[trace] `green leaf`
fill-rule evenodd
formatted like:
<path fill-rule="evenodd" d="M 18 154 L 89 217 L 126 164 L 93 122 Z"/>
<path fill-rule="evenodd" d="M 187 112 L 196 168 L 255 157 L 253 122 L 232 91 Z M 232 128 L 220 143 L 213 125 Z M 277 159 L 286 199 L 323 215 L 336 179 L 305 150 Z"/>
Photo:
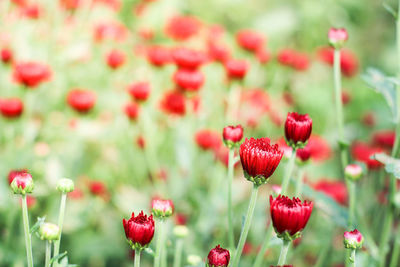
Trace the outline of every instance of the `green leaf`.
<path fill-rule="evenodd" d="M 50 262 L 50 265 L 56 262 L 59 262 L 60 259 L 66 259 L 66 265 L 67 263 L 68 265 L 68 260 L 67 256 L 66 258 L 64 258 L 67 254 L 67 251 L 64 252 L 59 254 L 53 257 Z M 64 262 L 65 260 L 63 260 L 63 261 Z"/>
<path fill-rule="evenodd" d="M 44 223 L 45 219 L 45 217 L 39 217 L 38 216 L 37 221 L 32 227 L 30 230 L 30 233 L 31 235 L 37 232 L 42 224 Z"/>
<path fill-rule="evenodd" d="M 148 247 L 144 249 L 144 252 L 149 255 L 154 257 L 155 256 L 155 252 L 150 248 Z"/>
<path fill-rule="evenodd" d="M 366 73 L 363 74 L 362 77 L 365 82 L 377 92 L 381 93 L 386 101 L 392 113 L 394 123 L 398 120 L 399 115 L 397 111 L 396 96 L 397 93 L 396 86 L 400 84 L 399 80 L 393 77 L 388 77 L 384 75 L 381 71 L 374 68 L 368 68 Z"/>
<path fill-rule="evenodd" d="M 394 175 L 397 179 L 400 179 L 400 160 L 387 155 L 384 153 L 378 153 L 371 156 L 371 159 L 373 159 L 378 161 L 385 165 L 385 171 L 389 173 Z"/>
<path fill-rule="evenodd" d="M 398 14 L 397 13 L 390 5 L 384 2 L 383 4 L 382 4 L 385 9 L 396 19 Z"/>

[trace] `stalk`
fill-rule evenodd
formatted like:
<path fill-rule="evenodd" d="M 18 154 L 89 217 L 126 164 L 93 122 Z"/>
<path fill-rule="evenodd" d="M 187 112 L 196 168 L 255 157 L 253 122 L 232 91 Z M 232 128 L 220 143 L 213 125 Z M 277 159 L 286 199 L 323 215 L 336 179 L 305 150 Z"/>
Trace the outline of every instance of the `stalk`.
<path fill-rule="evenodd" d="M 237 267 L 240 259 L 245 242 L 250 228 L 251 223 L 255 208 L 257 197 L 258 190 L 258 186 L 254 185 L 253 188 L 249 205 L 244 224 L 235 253 L 233 259 L 231 267 Z"/>
<path fill-rule="evenodd" d="M 179 267 L 181 266 L 181 262 L 183 246 L 183 241 L 181 238 L 177 240 L 175 250 L 174 256 L 174 260 L 173 267 Z"/>
<path fill-rule="evenodd" d="M 294 168 L 296 156 L 296 150 L 297 149 L 293 148 L 291 156 L 287 165 L 287 167 L 283 181 L 282 180 L 281 193 L 283 195 L 287 194 L 286 193 L 290 178 L 292 174 Z"/>
<path fill-rule="evenodd" d="M 306 168 L 302 167 L 299 172 L 297 179 L 296 187 L 296 191 L 295 196 L 300 197 L 302 193 L 303 183 L 304 169 Z"/>
<path fill-rule="evenodd" d="M 227 107 L 227 124 L 236 122 L 237 120 L 237 109 L 239 105 L 240 99 L 240 86 L 234 82 L 230 82 L 230 84 Z"/>
<path fill-rule="evenodd" d="M 280 266 L 285 264 L 288 251 L 290 243 L 290 241 L 283 240 L 283 241 L 279 258 L 278 263 L 277 265 Z"/>
<path fill-rule="evenodd" d="M 66 193 L 62 193 L 61 198 L 59 213 L 58 220 L 58 226 L 60 231 L 59 238 L 59 239 L 54 242 L 54 256 L 57 256 L 59 253 L 61 239 L 63 224 L 65 214 L 65 210 L 66 204 L 67 195 Z M 53 264 L 56 266 L 58 266 L 58 262 L 57 261 Z"/>
<path fill-rule="evenodd" d="M 33 257 L 32 250 L 31 237 L 29 223 L 28 211 L 26 195 L 22 195 L 21 197 L 22 201 L 22 207 L 23 219 L 25 238 L 25 244 L 26 248 L 27 260 L 28 267 L 33 267 Z"/>
<path fill-rule="evenodd" d="M 265 254 L 268 248 L 270 240 L 271 240 L 272 232 L 273 228 L 272 223 L 270 223 L 267 230 L 262 246 L 256 257 L 255 264 L 254 262 L 253 267 L 260 267 L 262 264 L 264 257 Z"/>
<path fill-rule="evenodd" d="M 46 244 L 45 259 L 45 267 L 50 267 L 51 251 L 51 243 L 47 240 L 46 239 Z"/>
<path fill-rule="evenodd" d="M 232 200 L 232 187 L 234 171 L 234 166 L 235 162 L 234 155 L 234 150 L 232 147 L 229 151 L 228 173 L 228 198 L 227 196 L 228 204 L 228 236 L 229 246 L 230 248 L 234 248 L 234 236 L 233 221 Z"/>
<path fill-rule="evenodd" d="M 159 228 L 157 236 L 157 242 L 156 253 L 154 259 L 154 267 L 160 267 L 161 261 L 161 255 L 163 247 L 163 236 L 164 222 L 161 218 L 159 221 Z"/>
<path fill-rule="evenodd" d="M 140 249 L 136 249 L 135 252 L 134 263 L 134 267 L 140 267 L 140 261 L 141 251 Z"/>
<path fill-rule="evenodd" d="M 398 227 L 396 235 L 396 239 L 395 240 L 392 254 L 390 263 L 390 267 L 396 267 L 398 266 L 398 262 L 400 251 L 400 227 Z"/>
<path fill-rule="evenodd" d="M 355 210 L 356 200 L 356 191 L 355 184 L 354 182 L 347 179 L 346 178 L 346 183 L 349 190 L 349 213 L 348 222 L 348 226 L 351 227 L 354 225 Z"/>
<path fill-rule="evenodd" d="M 356 253 L 356 249 L 352 249 L 351 251 L 350 262 L 351 262 L 350 266 L 352 267 L 356 267 L 356 256 L 355 258 Z"/>

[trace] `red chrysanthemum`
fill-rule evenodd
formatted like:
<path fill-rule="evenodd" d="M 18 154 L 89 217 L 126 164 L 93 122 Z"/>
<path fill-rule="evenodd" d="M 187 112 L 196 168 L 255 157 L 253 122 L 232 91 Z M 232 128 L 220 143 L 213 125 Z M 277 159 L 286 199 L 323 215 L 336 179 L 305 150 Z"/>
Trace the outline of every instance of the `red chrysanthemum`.
<path fill-rule="evenodd" d="M 96 100 L 96 96 L 94 92 L 87 90 L 79 89 L 75 89 L 71 91 L 70 91 L 67 96 L 67 102 L 72 108 L 78 112 L 83 113 L 85 113 L 91 110 L 95 104 Z"/>
<path fill-rule="evenodd" d="M 191 49 L 180 47 L 181 48 L 177 48 L 172 51 L 172 57 L 176 65 L 180 68 L 191 69 L 195 69 L 201 66 L 206 60 L 206 56 L 203 52 Z"/>
<path fill-rule="evenodd" d="M 201 88 L 205 81 L 205 77 L 203 73 L 199 70 L 182 69 L 178 69 L 174 74 L 173 76 L 173 80 L 179 88 L 185 91 L 192 92 L 199 90 Z"/>
<path fill-rule="evenodd" d="M 208 266 L 213 267 L 227 267 L 229 264 L 230 258 L 230 254 L 228 250 L 223 248 L 218 245 L 210 251 L 207 258 L 207 262 Z"/>
<path fill-rule="evenodd" d="M 177 91 L 172 90 L 174 91 L 169 91 L 165 93 L 161 101 L 161 109 L 168 114 L 177 115 L 183 116 L 184 115 L 186 111 L 186 107 L 185 98 L 183 94 Z"/>
<path fill-rule="evenodd" d="M 167 24 L 165 31 L 168 36 L 178 41 L 182 41 L 190 38 L 198 33 L 200 29 L 200 23 L 196 18 L 189 16 L 176 16 L 172 18 L 171 18 Z"/>
<path fill-rule="evenodd" d="M 124 64 L 126 58 L 125 54 L 121 51 L 114 49 L 109 53 L 107 54 L 106 59 L 108 66 L 113 69 L 117 69 L 118 68 Z"/>
<path fill-rule="evenodd" d="M 345 183 L 338 181 L 323 179 L 321 179 L 321 180 L 314 184 L 313 187 L 316 191 L 319 191 L 324 193 L 335 200 L 337 202 L 342 205 L 346 205 L 348 200 L 348 192 Z"/>
<path fill-rule="evenodd" d="M 128 86 L 128 91 L 132 98 L 137 101 L 146 101 L 148 98 L 150 94 L 150 84 L 147 82 L 137 82 Z"/>
<path fill-rule="evenodd" d="M 304 145 L 310 137 L 312 129 L 312 120 L 308 114 L 299 114 L 296 112 L 291 112 L 293 113 L 288 113 L 287 118 L 285 124 L 285 137 L 288 145 L 296 147 Z"/>
<path fill-rule="evenodd" d="M 236 35 L 236 40 L 237 42 L 243 49 L 254 52 L 258 51 L 263 45 L 264 44 L 264 40 L 263 36 L 259 33 L 252 30 L 240 30 Z"/>
<path fill-rule="evenodd" d="M 153 238 L 155 229 L 155 225 L 152 214 L 149 217 L 141 211 L 136 217 L 133 212 L 129 220 L 123 219 L 123 225 L 125 232 L 126 237 L 132 248 L 133 249 L 138 248 L 142 248 L 147 247 Z"/>
<path fill-rule="evenodd" d="M 23 102 L 18 98 L 10 98 L 6 99 L 0 99 L 0 112 L 4 117 L 9 118 L 16 118 L 20 116 L 21 116 L 22 113 L 24 108 Z"/>
<path fill-rule="evenodd" d="M 198 146 L 203 149 L 206 150 L 215 150 L 219 148 L 221 146 L 222 142 L 220 135 L 216 132 L 208 129 L 203 129 L 205 130 L 199 130 L 195 135 L 195 140 Z"/>
<path fill-rule="evenodd" d="M 29 88 L 33 88 L 50 79 L 51 73 L 50 68 L 46 65 L 41 63 L 35 62 L 19 62 L 14 65 L 13 76 L 14 80 L 19 83 Z"/>

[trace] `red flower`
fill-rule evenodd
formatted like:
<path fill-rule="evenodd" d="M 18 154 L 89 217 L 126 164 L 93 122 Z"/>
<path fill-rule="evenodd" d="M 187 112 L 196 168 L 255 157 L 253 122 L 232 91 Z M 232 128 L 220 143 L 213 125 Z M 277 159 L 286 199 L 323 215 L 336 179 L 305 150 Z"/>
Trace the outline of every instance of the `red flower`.
<path fill-rule="evenodd" d="M 172 57 L 175 63 L 179 68 L 194 69 L 195 69 L 199 67 L 204 63 L 206 59 L 206 55 L 202 52 L 186 48 L 177 48 L 172 51 Z"/>
<path fill-rule="evenodd" d="M 128 91 L 134 100 L 139 101 L 146 101 L 148 98 L 150 94 L 150 84 L 147 82 L 137 82 L 128 86 Z"/>
<path fill-rule="evenodd" d="M 21 62 L 14 65 L 13 76 L 15 81 L 27 87 L 33 88 L 50 79 L 51 73 L 49 67 L 41 63 L 35 62 Z"/>
<path fill-rule="evenodd" d="M 200 28 L 200 23 L 196 18 L 188 16 L 176 16 L 172 18 L 171 18 L 167 25 L 165 30 L 167 35 L 173 39 L 177 40 L 178 41 L 182 41 L 187 39 L 197 34 Z"/>
<path fill-rule="evenodd" d="M 94 37 L 96 41 L 111 40 L 116 41 L 120 41 L 124 40 L 127 34 L 127 30 L 125 26 L 121 23 L 112 21 L 113 22 L 104 22 L 97 25 L 96 25 L 94 33 Z"/>
<path fill-rule="evenodd" d="M 171 53 L 169 49 L 161 46 L 152 46 L 147 49 L 147 60 L 153 65 L 157 67 L 160 67 L 170 63 L 171 59 Z"/>
<path fill-rule="evenodd" d="M 348 34 L 346 29 L 344 28 L 331 28 L 328 33 L 328 36 L 329 42 L 333 47 L 337 47 L 340 48 L 348 39 Z"/>
<path fill-rule="evenodd" d="M 236 40 L 239 45 L 240 46 L 244 49 L 250 51 L 255 52 L 260 49 L 263 45 L 264 43 L 264 39 L 262 35 L 252 30 L 240 30 L 236 35 Z"/>
<path fill-rule="evenodd" d="M 151 207 L 153 215 L 158 218 L 162 218 L 169 217 L 173 214 L 174 210 L 174 205 L 172 201 L 172 200 L 167 199 L 165 200 L 157 198 L 154 198 L 151 203 Z"/>
<path fill-rule="evenodd" d="M 213 267 L 227 267 L 229 264 L 230 258 L 230 254 L 228 250 L 223 248 L 218 245 L 209 252 L 207 260 L 208 266 Z"/>
<path fill-rule="evenodd" d="M 125 232 L 126 237 L 132 248 L 133 249 L 137 248 L 139 249 L 147 247 L 153 238 L 154 235 L 155 225 L 152 215 L 148 216 L 144 214 L 142 210 L 140 214 L 135 217 L 133 212 L 129 220 L 123 219 L 123 225 Z"/>
<path fill-rule="evenodd" d="M 374 144 L 380 146 L 384 148 L 390 149 L 393 147 L 395 140 L 396 134 L 395 136 L 395 131 L 389 130 L 382 130 L 384 131 L 379 131 L 374 133 L 372 138 Z"/>
<path fill-rule="evenodd" d="M 342 91 L 341 98 L 343 105 L 347 105 L 351 100 L 351 96 L 349 92 L 345 91 Z"/>
<path fill-rule="evenodd" d="M 227 126 L 223 128 L 223 138 L 224 142 L 226 142 L 237 143 L 241 141 L 243 137 L 243 127 L 240 125 L 236 125 L 238 126 Z"/>
<path fill-rule="evenodd" d="M 125 61 L 126 57 L 124 53 L 118 50 L 113 49 L 109 54 L 108 53 L 106 60 L 109 67 L 113 69 L 116 69 L 123 65 Z"/>
<path fill-rule="evenodd" d="M 22 113 L 24 108 L 23 102 L 18 98 L 9 98 L 7 99 L 0 99 L 0 112 L 4 117 L 9 118 L 15 118 L 19 117 Z"/>
<path fill-rule="evenodd" d="M 22 169 L 18 170 L 11 170 L 8 175 L 8 181 L 10 185 L 11 183 L 16 176 L 22 175 L 29 174 L 27 170 L 25 169 Z"/>
<path fill-rule="evenodd" d="M 140 149 L 144 149 L 146 145 L 146 141 L 144 137 L 142 136 L 138 136 L 136 140 L 136 143 Z"/>
<path fill-rule="evenodd" d="M 291 112 L 293 113 L 288 113 L 287 118 L 285 124 L 285 136 L 286 140 L 290 146 L 298 147 L 307 142 L 310 137 L 312 129 L 312 120 L 308 114 L 299 114 L 296 112 Z"/>
<path fill-rule="evenodd" d="M 136 120 L 139 114 L 139 107 L 136 103 L 132 102 L 125 105 L 124 110 L 125 114 L 127 115 L 130 120 Z"/>
<path fill-rule="evenodd" d="M 221 146 L 222 142 L 220 136 L 217 132 L 211 130 L 205 129 L 203 130 L 199 130 L 195 135 L 195 140 L 198 146 L 203 149 L 206 150 L 215 150 L 219 148 Z"/>
<path fill-rule="evenodd" d="M 299 198 L 295 198 L 291 199 L 286 196 L 279 195 L 276 199 L 270 196 L 270 209 L 271 217 L 275 230 L 280 238 L 286 238 L 286 234 L 287 236 L 297 238 L 299 233 L 304 229 L 309 219 L 312 212 L 313 206 L 313 202 L 304 201 L 303 204 Z"/>
<path fill-rule="evenodd" d="M 271 57 L 271 54 L 269 50 L 265 49 L 259 49 L 258 51 L 257 49 L 256 56 L 258 60 L 261 64 L 265 64 L 270 61 Z"/>
<path fill-rule="evenodd" d="M 309 160 L 311 156 L 311 150 L 307 145 L 303 148 L 299 149 L 296 150 L 296 155 L 298 159 L 302 162 L 305 162 Z"/>
<path fill-rule="evenodd" d="M 37 4 L 31 3 L 33 4 L 29 4 L 23 7 L 22 8 L 22 14 L 28 18 L 33 19 L 37 19 L 39 18 L 41 13 L 41 9 L 39 5 Z"/>
<path fill-rule="evenodd" d="M 94 92 L 86 90 L 80 89 L 75 89 L 71 91 L 70 91 L 67 96 L 67 101 L 70 106 L 78 112 L 83 113 L 85 113 L 91 110 L 95 104 L 96 100 L 96 96 Z"/>
<path fill-rule="evenodd" d="M 278 54 L 278 62 L 285 66 L 291 67 L 295 69 L 300 71 L 308 69 L 309 65 L 309 60 L 307 55 L 303 53 L 301 53 L 291 49 L 282 49 Z"/>
<path fill-rule="evenodd" d="M 161 107 L 165 112 L 170 114 L 183 116 L 184 115 L 186 111 L 185 98 L 182 94 L 176 91 L 169 91 L 164 94 L 164 95 L 161 101 Z"/>
<path fill-rule="evenodd" d="M 360 249 L 364 240 L 364 239 L 361 233 L 356 229 L 352 231 L 345 231 L 344 234 L 344 242 L 345 248 L 352 249 Z"/>
<path fill-rule="evenodd" d="M 208 54 L 210 58 L 216 61 L 222 62 L 222 63 L 229 59 L 230 57 L 230 51 L 228 47 L 224 45 L 215 43 L 216 42 L 211 41 L 208 45 Z"/>
<path fill-rule="evenodd" d="M 309 59 L 307 54 L 303 53 L 296 53 L 294 57 L 292 62 L 292 66 L 295 70 L 300 71 L 304 71 L 308 69 L 309 65 Z"/>
<path fill-rule="evenodd" d="M 346 185 L 343 182 L 339 181 L 335 181 L 323 179 L 322 179 L 312 186 L 317 191 L 323 192 L 324 193 L 335 200 L 340 204 L 342 205 L 346 205 L 348 200 L 348 194 Z"/>
<path fill-rule="evenodd" d="M 13 58 L 13 54 L 11 49 L 7 48 L 2 48 L 0 52 L 0 57 L 1 61 L 5 64 L 12 62 Z"/>
<path fill-rule="evenodd" d="M 61 6 L 68 10 L 73 10 L 77 9 L 80 5 L 81 4 L 81 0 L 61 0 L 59 1 Z"/>
<path fill-rule="evenodd" d="M 183 69 L 179 69 L 174 73 L 173 77 L 173 81 L 183 90 L 191 92 L 196 91 L 204 84 L 205 80 L 205 78 L 202 72 L 198 70 Z"/>
<path fill-rule="evenodd" d="M 363 162 L 367 165 L 369 169 L 377 169 L 383 166 L 379 161 L 372 159 L 371 160 L 371 156 L 377 153 L 383 152 L 383 149 L 379 147 L 371 146 L 367 144 L 360 142 L 356 142 L 352 147 L 351 151 L 354 159 Z"/>
<path fill-rule="evenodd" d="M 11 189 L 13 190 L 14 194 L 19 194 L 24 195 L 28 193 L 32 193 L 34 186 L 33 180 L 31 175 L 27 172 L 19 171 L 21 172 L 16 173 L 10 184 Z"/>
<path fill-rule="evenodd" d="M 269 138 L 262 138 L 256 139 L 252 138 L 248 139 L 246 138 L 245 142 L 241 144 L 239 152 L 242 165 L 246 179 L 258 185 L 266 183 L 267 179 L 272 175 L 280 162 L 284 152 L 280 150 L 277 144 L 272 145 Z"/>
<path fill-rule="evenodd" d="M 351 77 L 355 75 L 358 71 L 359 63 L 357 57 L 349 50 L 345 49 L 341 49 L 340 52 L 341 55 L 340 60 L 341 70 L 342 74 L 348 77 Z M 324 47 L 319 49 L 317 53 L 320 60 L 332 66 L 333 65 L 334 55 L 334 49 L 329 47 Z"/>
<path fill-rule="evenodd" d="M 176 213 L 175 218 L 175 223 L 178 225 L 186 225 L 188 220 L 187 216 L 184 214 L 180 213 Z"/>
<path fill-rule="evenodd" d="M 228 59 L 225 63 L 225 68 L 228 78 L 232 79 L 236 79 L 240 80 L 244 78 L 249 68 L 249 66 L 245 60 Z"/>

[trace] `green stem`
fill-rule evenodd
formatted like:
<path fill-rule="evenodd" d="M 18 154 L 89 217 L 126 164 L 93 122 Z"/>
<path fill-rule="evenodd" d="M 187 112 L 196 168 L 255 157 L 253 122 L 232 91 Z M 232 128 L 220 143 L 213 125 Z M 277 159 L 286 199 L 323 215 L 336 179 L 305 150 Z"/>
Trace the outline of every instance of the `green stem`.
<path fill-rule="evenodd" d="M 348 222 L 348 226 L 353 229 L 355 212 L 356 198 L 356 191 L 355 184 L 354 182 L 347 179 L 346 180 L 347 187 L 349 191 L 349 211 Z"/>
<path fill-rule="evenodd" d="M 227 124 L 231 123 L 235 123 L 237 120 L 237 109 L 239 105 L 240 99 L 240 86 L 234 82 L 230 82 L 230 84 L 227 107 Z"/>
<path fill-rule="evenodd" d="M 259 267 L 261 266 L 263 262 L 264 256 L 269 246 L 269 243 L 271 239 L 272 233 L 273 228 L 272 223 L 270 223 L 267 230 L 262 246 L 257 255 L 253 267 Z"/>
<path fill-rule="evenodd" d="M 296 186 L 296 191 L 295 196 L 300 197 L 302 193 L 303 183 L 303 179 L 305 168 L 303 168 L 305 167 L 301 168 L 298 174 Z"/>
<path fill-rule="evenodd" d="M 287 165 L 287 166 L 284 178 L 282 182 L 281 190 L 281 194 L 284 195 L 287 193 L 287 189 L 290 179 L 291 176 L 294 169 L 295 162 L 296 156 L 296 149 L 293 149 L 292 152 L 291 156 Z"/>
<path fill-rule="evenodd" d="M 254 212 L 256 204 L 258 190 L 258 186 L 254 185 L 253 188 L 245 220 L 244 224 L 235 253 L 233 259 L 231 267 L 237 267 L 240 259 L 245 242 L 250 228 L 252 219 Z"/>
<path fill-rule="evenodd" d="M 400 227 L 398 227 L 396 235 L 396 239 L 395 240 L 392 254 L 390 263 L 390 267 L 396 267 L 398 266 L 398 262 L 400 251 Z"/>
<path fill-rule="evenodd" d="M 45 259 L 45 267 L 50 267 L 51 251 L 51 243 L 47 240 L 46 239 L 46 244 Z"/>
<path fill-rule="evenodd" d="M 355 267 L 356 265 L 356 249 L 352 249 L 351 251 L 350 260 L 350 265 L 351 267 Z"/>
<path fill-rule="evenodd" d="M 232 200 L 232 187 L 234 171 L 234 166 L 235 162 L 234 155 L 234 149 L 230 149 L 229 152 L 228 173 L 228 195 L 227 199 L 228 203 L 228 236 L 229 246 L 230 248 L 234 248 L 234 236 L 233 221 Z"/>
<path fill-rule="evenodd" d="M 23 219 L 25 238 L 25 244 L 26 248 L 27 258 L 28 267 L 33 267 L 33 257 L 32 250 L 31 237 L 29 224 L 28 209 L 27 204 L 27 200 L 26 195 L 23 195 L 21 196 L 22 200 L 22 207 Z"/>
<path fill-rule="evenodd" d="M 176 243 L 175 251 L 174 256 L 174 260 L 173 267 L 179 267 L 181 266 L 181 262 L 183 246 L 183 241 L 182 239 L 178 239 Z"/>
<path fill-rule="evenodd" d="M 134 263 L 134 267 L 140 267 L 140 261 L 141 251 L 140 249 L 136 249 L 135 252 Z"/>
<path fill-rule="evenodd" d="M 387 209 L 383 227 L 380 242 L 379 254 L 380 258 L 380 265 L 378 266 L 385 267 L 386 261 L 386 256 L 389 249 L 389 244 L 390 236 L 392 225 L 393 217 L 393 213 L 391 205 Z"/>
<path fill-rule="evenodd" d="M 54 256 L 56 256 L 59 254 L 61 238 L 62 232 L 63 224 L 65 213 L 66 203 L 67 195 L 66 193 L 62 193 L 61 197 L 60 208 L 59 207 L 58 225 L 60 234 L 59 235 L 59 239 L 54 242 Z M 54 266 L 59 266 L 58 262 L 56 261 L 54 264 Z"/>
<path fill-rule="evenodd" d="M 341 75 L 340 58 L 340 49 L 335 49 L 334 54 L 334 64 L 333 68 L 334 74 L 334 81 L 335 99 L 336 111 L 337 123 L 339 138 L 339 145 L 341 158 L 342 168 L 343 170 L 348 164 L 348 157 L 345 145 L 344 134 L 343 110 L 342 95 Z"/>
<path fill-rule="evenodd" d="M 290 243 L 290 241 L 283 240 L 281 250 L 278 262 L 278 264 L 276 265 L 280 266 L 285 264 L 288 251 Z"/>
<path fill-rule="evenodd" d="M 154 267 L 160 267 L 161 261 L 161 255 L 163 247 L 163 234 L 164 222 L 161 218 L 158 222 L 159 222 L 159 224 L 157 236 L 157 244 L 156 251 L 154 259 Z"/>

